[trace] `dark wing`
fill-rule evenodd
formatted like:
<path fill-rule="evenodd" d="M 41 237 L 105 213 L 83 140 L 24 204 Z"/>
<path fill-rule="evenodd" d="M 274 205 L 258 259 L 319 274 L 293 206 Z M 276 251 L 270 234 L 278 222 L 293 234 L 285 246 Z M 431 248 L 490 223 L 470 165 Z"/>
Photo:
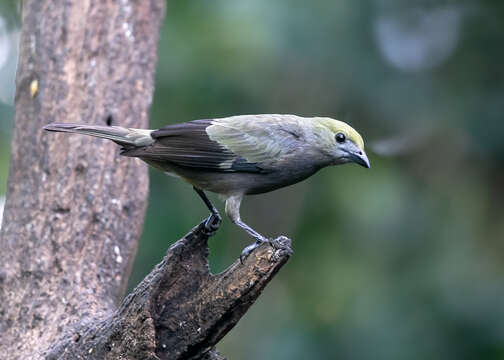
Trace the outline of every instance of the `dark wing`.
<path fill-rule="evenodd" d="M 210 139 L 206 131 L 207 127 L 212 125 L 212 120 L 197 120 L 184 123 L 169 125 L 154 131 L 150 134 L 155 141 L 152 145 L 144 147 L 132 149 L 125 149 L 122 155 L 142 158 L 146 160 L 152 160 L 160 162 L 167 162 L 178 166 L 203 169 L 205 170 L 227 172 L 264 172 L 261 168 L 254 163 L 247 162 L 244 158 L 235 154 L 217 142 Z"/>

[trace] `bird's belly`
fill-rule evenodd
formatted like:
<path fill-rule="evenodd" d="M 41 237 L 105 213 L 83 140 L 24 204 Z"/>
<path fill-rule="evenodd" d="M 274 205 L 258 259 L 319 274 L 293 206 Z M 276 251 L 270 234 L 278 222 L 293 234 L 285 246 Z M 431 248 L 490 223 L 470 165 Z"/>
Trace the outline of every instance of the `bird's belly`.
<path fill-rule="evenodd" d="M 305 169 L 302 171 L 277 172 L 275 173 L 263 174 L 261 178 L 254 181 L 249 181 L 250 185 L 245 193 L 250 195 L 255 194 L 259 194 L 272 191 L 280 188 L 295 184 L 304 180 L 315 173 L 318 169 L 312 168 L 314 169 Z"/>
<path fill-rule="evenodd" d="M 272 191 L 280 188 L 294 184 L 305 179 L 317 171 L 319 169 L 305 169 L 305 171 L 288 171 L 265 173 L 250 173 L 242 172 L 228 173 L 216 172 L 200 173 L 193 176 L 183 176 L 191 183 L 196 186 L 206 190 L 225 195 L 240 194 L 259 194 Z"/>
<path fill-rule="evenodd" d="M 205 190 L 228 196 L 234 194 L 258 194 L 271 191 L 300 182 L 315 173 L 320 167 L 300 167 L 284 168 L 280 171 L 278 170 L 265 173 L 233 172 L 223 172 L 207 171 L 200 169 L 184 168 L 166 164 L 160 164 L 149 161 L 148 163 L 153 166 L 161 169 L 166 172 L 184 179 L 192 185 Z"/>

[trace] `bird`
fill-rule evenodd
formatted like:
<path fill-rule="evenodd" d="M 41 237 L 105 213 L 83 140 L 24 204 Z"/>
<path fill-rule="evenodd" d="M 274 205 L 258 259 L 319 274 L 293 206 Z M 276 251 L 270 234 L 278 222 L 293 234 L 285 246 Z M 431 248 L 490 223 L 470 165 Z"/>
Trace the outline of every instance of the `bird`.
<path fill-rule="evenodd" d="M 218 229 L 222 219 L 217 209 L 207 197 L 205 191 L 216 193 L 225 200 L 225 212 L 231 221 L 254 238 L 255 242 L 242 251 L 240 259 L 246 258 L 256 247 L 270 240 L 242 221 L 240 214 L 240 206 L 244 196 L 265 193 L 300 182 L 327 166 L 349 163 L 355 163 L 370 169 L 370 163 L 364 149 L 364 141 L 360 134 L 347 123 L 327 117 L 304 117 L 293 115 L 271 114 L 243 115 L 220 118 L 196 120 L 168 125 L 156 130 L 129 128 L 112 125 L 95 125 L 68 123 L 50 123 L 43 128 L 48 131 L 83 134 L 111 140 L 120 146 L 120 154 L 127 157 L 136 157 L 167 174 L 180 178 L 191 184 L 210 212 L 204 226 L 208 236 L 212 236 Z"/>

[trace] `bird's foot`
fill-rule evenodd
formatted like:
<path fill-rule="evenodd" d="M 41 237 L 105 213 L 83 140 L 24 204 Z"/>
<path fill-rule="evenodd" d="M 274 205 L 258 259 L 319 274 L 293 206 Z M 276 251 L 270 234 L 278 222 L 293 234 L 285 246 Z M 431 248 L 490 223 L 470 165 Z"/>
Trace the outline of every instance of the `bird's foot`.
<path fill-rule="evenodd" d="M 256 238 L 256 241 L 242 250 L 240 257 L 240 261 L 243 265 L 244 260 L 257 248 L 264 243 L 270 243 L 270 240 L 266 238 L 262 237 L 258 238 Z"/>
<path fill-rule="evenodd" d="M 270 259 L 271 262 L 275 262 L 279 259 L 284 256 L 289 256 L 292 254 L 291 241 L 290 239 L 284 236 L 280 236 L 274 239 L 261 238 L 257 238 L 254 243 L 244 248 L 240 256 L 240 262 L 243 264 L 244 261 L 253 251 L 264 243 L 268 243 L 274 250 L 273 254 Z"/>
<path fill-rule="evenodd" d="M 279 260 L 280 258 L 284 256 L 288 256 L 292 255 L 293 251 L 291 245 L 291 240 L 285 236 L 280 236 L 275 239 L 270 240 L 269 242 L 270 244 L 275 250 L 273 254 L 270 259 L 271 262 L 275 262 Z"/>
<path fill-rule="evenodd" d="M 205 221 L 203 229 L 203 233 L 208 237 L 215 235 L 222 221 L 222 217 L 218 214 L 219 213 L 215 214 L 212 213 Z"/>

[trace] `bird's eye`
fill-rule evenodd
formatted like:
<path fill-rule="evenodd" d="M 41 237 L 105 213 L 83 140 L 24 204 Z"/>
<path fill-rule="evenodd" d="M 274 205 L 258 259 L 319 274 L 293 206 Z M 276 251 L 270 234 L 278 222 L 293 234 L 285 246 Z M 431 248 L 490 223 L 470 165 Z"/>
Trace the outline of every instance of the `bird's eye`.
<path fill-rule="evenodd" d="M 335 136 L 335 138 L 338 143 L 342 143 L 345 142 L 346 138 L 344 134 L 342 133 L 337 133 Z"/>

